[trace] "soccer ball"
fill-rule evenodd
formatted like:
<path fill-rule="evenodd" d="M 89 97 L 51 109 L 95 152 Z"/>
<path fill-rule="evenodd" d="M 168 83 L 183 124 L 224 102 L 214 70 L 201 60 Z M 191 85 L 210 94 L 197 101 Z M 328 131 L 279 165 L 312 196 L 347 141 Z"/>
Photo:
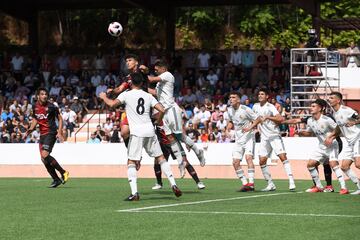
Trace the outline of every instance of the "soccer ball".
<path fill-rule="evenodd" d="M 113 22 L 109 24 L 108 31 L 109 34 L 114 37 L 119 37 L 121 34 L 123 30 L 123 29 L 122 25 L 118 22 Z"/>

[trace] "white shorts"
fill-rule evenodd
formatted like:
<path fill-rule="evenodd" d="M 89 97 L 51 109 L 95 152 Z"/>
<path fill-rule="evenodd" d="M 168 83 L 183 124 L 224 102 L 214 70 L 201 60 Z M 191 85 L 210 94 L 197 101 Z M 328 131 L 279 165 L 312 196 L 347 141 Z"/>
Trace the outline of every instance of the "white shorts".
<path fill-rule="evenodd" d="M 140 161 L 141 160 L 142 152 L 143 147 L 147 153 L 150 157 L 157 157 L 162 155 L 163 153 L 160 146 L 158 139 L 156 135 L 152 137 L 139 137 L 134 135 L 130 135 L 128 147 L 128 159 Z"/>
<path fill-rule="evenodd" d="M 282 138 L 279 136 L 275 137 L 273 137 L 269 139 L 261 139 L 260 143 L 259 152 L 259 156 L 262 157 L 270 157 L 273 150 L 277 156 L 281 154 L 286 153 L 284 144 Z"/>
<path fill-rule="evenodd" d="M 344 146 L 342 151 L 340 154 L 339 159 L 344 160 L 354 160 L 355 157 L 360 157 L 360 138 L 353 143 L 354 144 Z"/>
<path fill-rule="evenodd" d="M 168 135 L 172 134 L 172 133 L 176 134 L 180 134 L 183 132 L 182 129 L 182 111 L 178 105 L 174 105 L 174 106 L 166 110 L 166 111 L 163 118 L 164 128 L 165 134 Z"/>
<path fill-rule="evenodd" d="M 250 139 L 250 140 L 245 143 L 246 144 L 235 143 L 233 148 L 232 155 L 233 159 L 242 159 L 245 152 L 245 155 L 249 155 L 253 156 L 254 154 L 255 146 L 254 139 Z"/>
<path fill-rule="evenodd" d="M 339 149 L 338 143 L 333 143 L 332 146 L 329 147 L 325 149 L 318 148 L 311 153 L 309 159 L 312 160 L 318 161 L 319 163 L 323 164 L 329 161 L 338 161 Z"/>

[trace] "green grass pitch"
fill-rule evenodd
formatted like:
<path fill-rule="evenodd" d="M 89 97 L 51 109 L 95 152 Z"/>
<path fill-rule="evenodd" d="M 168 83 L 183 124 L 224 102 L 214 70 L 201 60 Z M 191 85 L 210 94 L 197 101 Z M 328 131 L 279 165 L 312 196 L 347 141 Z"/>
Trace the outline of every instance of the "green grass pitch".
<path fill-rule="evenodd" d="M 277 191 L 269 193 L 256 192 L 250 193 L 241 193 L 236 191 L 240 185 L 239 180 L 205 180 L 206 190 L 198 190 L 192 180 L 178 180 L 178 185 L 183 191 L 183 196 L 177 199 L 167 187 L 157 191 L 150 190 L 154 183 L 154 179 L 138 179 L 141 202 L 126 202 L 122 200 L 130 194 L 127 179 L 70 179 L 68 183 L 56 189 L 46 188 L 50 183 L 50 179 L 17 179 L 1 178 L 0 183 L 0 239 L 20 239 L 73 240 L 84 239 L 88 240 L 117 239 L 207 239 L 300 239 L 337 239 L 358 239 L 360 219 L 360 196 L 347 195 L 343 196 L 336 193 L 324 193 L 312 194 L 301 192 L 311 185 L 311 181 L 297 181 L 297 193 L 289 193 L 287 181 L 276 181 Z M 263 188 L 266 183 L 262 180 L 256 180 L 257 189 Z M 131 212 L 126 209 L 143 208 L 146 209 Z M 348 181 L 348 186 L 354 191 L 354 185 Z"/>

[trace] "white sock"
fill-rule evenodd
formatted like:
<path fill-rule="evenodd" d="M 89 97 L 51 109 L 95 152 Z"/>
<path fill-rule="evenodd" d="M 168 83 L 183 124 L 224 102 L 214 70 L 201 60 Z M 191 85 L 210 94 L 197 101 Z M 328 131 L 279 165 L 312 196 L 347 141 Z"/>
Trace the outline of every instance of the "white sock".
<path fill-rule="evenodd" d="M 236 173 L 238 177 L 242 182 L 243 185 L 246 185 L 248 183 L 246 177 L 245 178 L 243 169 L 238 169 L 240 170 L 236 170 Z"/>
<path fill-rule="evenodd" d="M 129 164 L 128 167 L 128 179 L 130 186 L 132 195 L 133 193 L 133 196 L 136 192 L 137 194 L 137 175 L 136 168 L 135 164 Z"/>
<path fill-rule="evenodd" d="M 272 178 L 267 165 L 266 164 L 259 167 L 261 167 L 261 170 L 265 179 L 268 183 L 269 184 L 273 184 Z"/>
<path fill-rule="evenodd" d="M 180 143 L 178 141 L 174 141 L 174 142 L 170 144 L 171 149 L 175 156 L 177 158 L 173 160 L 177 160 L 178 164 L 180 165 L 182 162 L 183 161 L 182 152 L 179 146 Z"/>
<path fill-rule="evenodd" d="M 335 173 L 337 177 L 341 187 L 341 189 L 346 189 L 346 186 L 343 174 L 339 166 L 335 166 L 333 169 L 333 170 Z"/>
<path fill-rule="evenodd" d="M 169 181 L 171 185 L 172 186 L 176 185 L 176 184 L 173 174 L 171 170 L 170 165 L 166 160 L 164 160 L 159 163 L 161 167 L 162 172 L 165 174 Z"/>
<path fill-rule="evenodd" d="M 319 176 L 318 172 L 315 167 L 308 168 L 309 171 L 311 176 L 315 183 L 317 187 L 322 189 L 323 187 L 319 178 Z"/>
<path fill-rule="evenodd" d="M 289 160 L 285 160 L 284 162 L 283 160 L 283 165 L 285 169 L 286 174 L 288 175 L 289 181 L 289 182 L 293 183 L 294 182 L 294 178 L 292 172 L 291 166 Z"/>
<path fill-rule="evenodd" d="M 187 145 L 194 151 L 196 155 L 199 155 L 200 154 L 200 150 L 199 149 L 191 138 L 184 134 L 182 136 L 182 141 Z"/>
<path fill-rule="evenodd" d="M 248 172 L 249 183 L 254 183 L 255 168 L 254 170 L 254 168 L 250 168 L 249 167 Z"/>
<path fill-rule="evenodd" d="M 360 182 L 359 180 L 352 170 L 349 167 L 349 169 L 345 171 L 345 173 L 351 180 L 354 184 L 356 184 L 358 189 L 360 190 Z"/>

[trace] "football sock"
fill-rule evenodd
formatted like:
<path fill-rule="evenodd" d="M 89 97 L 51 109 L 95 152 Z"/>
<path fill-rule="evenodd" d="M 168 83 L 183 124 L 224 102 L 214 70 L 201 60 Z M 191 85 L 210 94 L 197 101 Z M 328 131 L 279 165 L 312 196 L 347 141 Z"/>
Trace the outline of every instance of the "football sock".
<path fill-rule="evenodd" d="M 160 162 L 159 163 L 161 167 L 161 171 L 165 174 L 169 181 L 171 185 L 172 186 L 176 185 L 176 184 L 173 174 L 171 170 L 170 165 L 166 160 L 163 160 Z"/>
<path fill-rule="evenodd" d="M 124 143 L 126 147 L 127 148 L 128 148 L 129 140 L 129 138 L 124 138 L 123 141 L 124 139 Z"/>
<path fill-rule="evenodd" d="M 135 195 L 133 194 L 137 193 L 137 178 L 136 165 L 134 164 L 129 164 L 128 167 L 128 179 L 130 186 L 132 195 Z"/>
<path fill-rule="evenodd" d="M 175 141 L 171 143 L 171 149 L 176 158 L 176 159 L 173 160 L 177 160 L 178 164 L 180 165 L 183 161 L 182 152 L 181 154 L 180 143 L 179 145 L 178 141 Z"/>
<path fill-rule="evenodd" d="M 328 186 L 331 185 L 332 185 L 332 173 L 331 168 L 329 164 L 324 164 L 323 166 L 324 170 L 324 174 L 326 182 Z"/>
<path fill-rule="evenodd" d="M 358 189 L 360 190 L 360 182 L 359 180 L 352 170 L 349 168 L 348 170 L 344 171 L 346 175 L 350 178 L 353 183 L 356 184 Z"/>
<path fill-rule="evenodd" d="M 340 184 L 341 188 L 342 189 L 346 189 L 346 186 L 342 171 L 341 170 L 339 166 L 335 166 L 333 169 L 333 170 L 335 173 Z"/>
<path fill-rule="evenodd" d="M 161 168 L 160 164 L 156 163 L 154 165 L 154 170 L 157 181 L 157 182 L 159 185 L 163 185 L 162 180 L 162 175 L 161 177 L 162 171 L 161 173 Z"/>
<path fill-rule="evenodd" d="M 239 179 L 241 180 L 243 185 L 246 185 L 248 183 L 246 177 L 245 178 L 243 169 L 238 169 L 240 170 L 236 170 L 236 174 Z"/>
<path fill-rule="evenodd" d="M 260 165 L 262 173 L 265 179 L 268 183 L 268 184 L 272 184 L 273 183 L 270 172 L 269 171 L 268 167 L 266 164 L 261 166 Z"/>
<path fill-rule="evenodd" d="M 186 167 L 186 168 L 188 172 L 196 183 L 200 182 L 200 181 L 196 172 L 192 165 L 189 163 Z"/>
<path fill-rule="evenodd" d="M 283 160 L 283 165 L 285 169 L 286 175 L 287 173 L 290 182 L 294 182 L 294 178 L 292 173 L 291 166 L 289 160 L 285 160 L 284 162 Z"/>
<path fill-rule="evenodd" d="M 53 167 L 62 174 L 66 172 L 65 171 L 59 164 L 56 160 L 55 158 L 50 155 L 49 155 L 45 158 L 45 162 L 46 161 Z"/>
<path fill-rule="evenodd" d="M 47 170 L 47 171 L 53 180 L 59 180 L 59 178 L 56 172 L 54 167 L 52 167 L 49 163 L 44 160 L 43 162 L 45 167 Z"/>
<path fill-rule="evenodd" d="M 191 138 L 184 134 L 182 136 L 182 141 L 187 145 L 194 151 L 196 155 L 199 155 L 200 153 L 199 149 Z"/>
<path fill-rule="evenodd" d="M 251 168 L 250 169 L 249 167 L 248 172 L 249 183 L 254 183 L 255 169 Z"/>
<path fill-rule="evenodd" d="M 317 187 L 322 189 L 323 187 L 319 178 L 319 176 L 318 172 L 315 167 L 310 167 L 312 168 L 308 168 L 309 171 L 312 178 L 315 183 L 315 184 Z"/>

